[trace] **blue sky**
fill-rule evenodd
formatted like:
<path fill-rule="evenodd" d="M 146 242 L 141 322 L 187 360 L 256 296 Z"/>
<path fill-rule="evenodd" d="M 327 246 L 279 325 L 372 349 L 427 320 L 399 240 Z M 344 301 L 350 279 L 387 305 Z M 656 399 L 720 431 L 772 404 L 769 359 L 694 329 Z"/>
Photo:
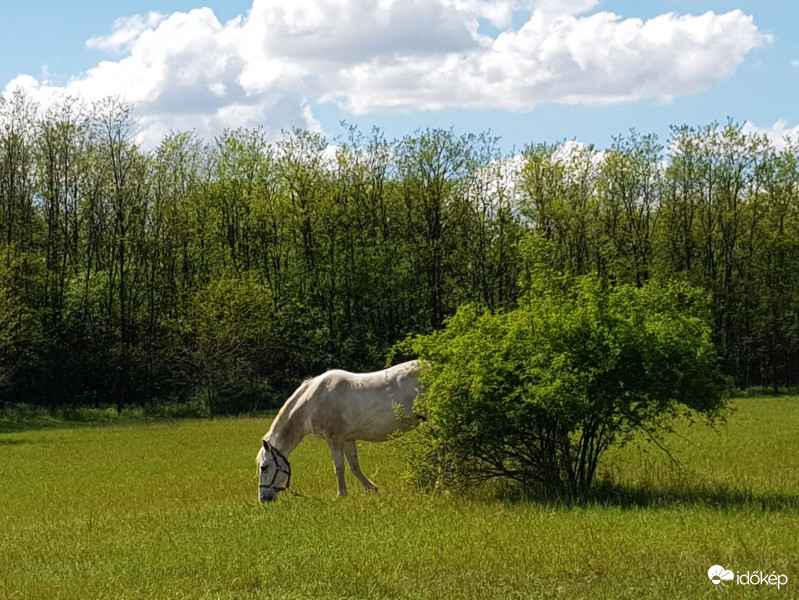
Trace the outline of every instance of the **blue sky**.
<path fill-rule="evenodd" d="M 146 143 L 153 143 L 169 130 L 192 129 L 209 138 L 227 127 L 262 125 L 273 136 L 291 125 L 320 129 L 332 138 L 340 132 L 341 119 L 367 130 L 376 124 L 392 139 L 425 127 L 454 127 L 458 131 L 493 131 L 508 151 L 535 142 L 574 139 L 606 147 L 614 136 L 633 128 L 667 137 L 670 125 L 700 125 L 729 118 L 776 136 L 799 133 L 796 97 L 799 87 L 799 5 L 771 0 L 315 0 L 237 0 L 202 2 L 187 0 L 131 0 L 124 2 L 25 0 L 4 7 L 0 30 L 0 90 L 21 86 L 44 104 L 63 93 L 94 99 L 109 94 L 123 95 L 136 107 Z"/>

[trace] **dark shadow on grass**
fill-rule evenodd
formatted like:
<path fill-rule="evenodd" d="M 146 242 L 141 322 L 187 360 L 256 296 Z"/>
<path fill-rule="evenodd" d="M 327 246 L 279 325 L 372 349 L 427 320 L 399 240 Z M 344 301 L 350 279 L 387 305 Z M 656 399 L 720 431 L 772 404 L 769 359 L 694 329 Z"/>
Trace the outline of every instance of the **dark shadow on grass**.
<path fill-rule="evenodd" d="M 30 431 L 72 427 L 115 425 L 131 423 L 146 423 L 164 421 L 171 422 L 183 419 L 206 418 L 209 414 L 198 402 L 174 403 L 163 402 L 158 404 L 125 407 L 120 413 L 114 406 L 94 407 L 67 407 L 51 410 L 41 407 L 22 404 L 9 404 L 5 407 L 0 404 L 0 434 L 26 432 Z"/>
<path fill-rule="evenodd" d="M 588 502 L 619 506 L 623 508 L 686 506 L 701 506 L 723 510 L 730 509 L 750 509 L 762 511 L 776 511 L 799 512 L 799 495 L 780 493 L 758 493 L 750 490 L 733 488 L 725 486 L 697 485 L 693 487 L 685 486 L 677 488 L 653 489 L 620 485 L 606 481 L 599 484 L 588 498 Z"/>
<path fill-rule="evenodd" d="M 52 420 L 0 420 L 0 435 L 7 434 L 21 433 L 40 430 L 53 429 L 64 423 L 58 423 Z M 14 443 L 6 441 L 5 443 Z"/>
<path fill-rule="evenodd" d="M 721 486 L 701 485 L 659 489 L 623 485 L 608 481 L 602 481 L 594 486 L 590 493 L 584 496 L 545 493 L 541 492 L 525 493 L 519 490 L 503 489 L 497 492 L 498 498 L 508 502 L 529 502 L 571 507 L 608 506 L 629 509 L 649 508 L 654 509 L 681 506 L 696 506 L 722 510 L 752 510 L 762 512 L 782 512 L 799 513 L 799 495 L 776 493 L 761 493 Z"/>
<path fill-rule="evenodd" d="M 28 442 L 26 440 L 18 439 L 6 439 L 0 438 L 0 446 L 14 446 L 23 444 Z"/>
<path fill-rule="evenodd" d="M 773 387 L 753 387 L 742 390 L 737 390 L 735 396 L 741 398 L 754 398 L 761 397 L 786 398 L 795 398 L 799 399 L 799 387 L 779 387 L 776 391 Z"/>

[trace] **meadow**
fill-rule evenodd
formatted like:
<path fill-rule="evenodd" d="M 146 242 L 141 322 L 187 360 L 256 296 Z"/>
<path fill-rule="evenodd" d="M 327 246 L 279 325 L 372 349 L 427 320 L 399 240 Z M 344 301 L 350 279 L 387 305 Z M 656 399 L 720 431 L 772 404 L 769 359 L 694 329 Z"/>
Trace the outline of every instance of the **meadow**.
<path fill-rule="evenodd" d="M 653 445 L 639 439 L 612 453 L 604 469 L 614 483 L 601 485 L 593 502 L 522 501 L 488 490 L 462 494 L 423 494 L 402 480 L 402 450 L 396 443 L 359 445 L 365 472 L 381 487 L 378 493 L 365 493 L 349 474 L 350 496 L 339 500 L 327 445 L 310 437 L 292 454 L 293 488 L 300 493 L 263 506 L 257 501 L 254 457 L 269 422 L 266 418 L 159 420 L 132 419 L 91 426 L 48 423 L 46 427 L 0 433 L 0 599 L 190 598 L 379 599 L 647 598 L 799 597 L 799 396 L 736 398 L 726 422 L 713 428 L 681 421 L 664 442 L 681 467 Z M 711 584 L 706 571 L 715 563 L 739 573 L 755 571 L 788 575 L 786 586 L 728 584 L 725 590 Z"/>

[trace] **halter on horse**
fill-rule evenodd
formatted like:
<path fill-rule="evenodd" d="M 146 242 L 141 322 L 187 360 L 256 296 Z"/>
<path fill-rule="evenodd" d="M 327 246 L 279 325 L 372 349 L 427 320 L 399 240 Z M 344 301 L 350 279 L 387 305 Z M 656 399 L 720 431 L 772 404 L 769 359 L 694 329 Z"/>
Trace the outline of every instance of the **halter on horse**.
<path fill-rule="evenodd" d="M 259 491 L 265 488 L 269 488 L 276 493 L 282 491 L 289 490 L 291 477 L 291 468 L 290 463 L 285 455 L 267 441 L 263 440 L 264 450 L 270 453 L 272 459 L 275 465 L 275 471 L 271 478 L 267 483 L 263 483 L 263 479 L 259 484 Z M 285 484 L 281 486 L 276 486 L 275 481 L 280 474 L 285 474 L 287 477 Z M 264 461 L 260 467 L 260 471 L 263 477 L 268 470 L 271 463 Z M 281 466 L 280 461 L 284 462 L 285 466 Z"/>

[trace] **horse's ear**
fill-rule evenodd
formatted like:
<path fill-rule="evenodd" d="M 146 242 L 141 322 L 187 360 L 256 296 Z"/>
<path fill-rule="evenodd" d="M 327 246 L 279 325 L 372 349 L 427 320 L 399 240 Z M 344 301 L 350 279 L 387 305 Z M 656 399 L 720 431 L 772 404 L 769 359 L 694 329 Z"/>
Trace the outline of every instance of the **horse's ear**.
<path fill-rule="evenodd" d="M 265 438 L 263 441 L 263 446 L 265 451 L 268 452 L 270 451 L 270 444 Z"/>

